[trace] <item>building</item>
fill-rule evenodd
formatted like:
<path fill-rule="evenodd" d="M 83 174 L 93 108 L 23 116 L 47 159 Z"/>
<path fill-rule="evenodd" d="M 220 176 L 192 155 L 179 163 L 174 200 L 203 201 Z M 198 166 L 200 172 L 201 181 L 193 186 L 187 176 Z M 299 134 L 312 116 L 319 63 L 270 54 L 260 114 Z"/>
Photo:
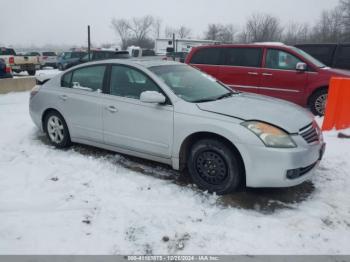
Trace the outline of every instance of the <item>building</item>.
<path fill-rule="evenodd" d="M 205 40 L 185 39 L 176 39 L 175 42 L 175 52 L 189 52 L 193 46 L 194 47 L 203 45 L 207 45 L 216 44 L 220 42 L 209 40 Z M 155 53 L 158 55 L 165 55 L 167 52 L 167 48 L 173 48 L 174 46 L 173 39 L 169 38 L 159 38 L 155 40 Z"/>

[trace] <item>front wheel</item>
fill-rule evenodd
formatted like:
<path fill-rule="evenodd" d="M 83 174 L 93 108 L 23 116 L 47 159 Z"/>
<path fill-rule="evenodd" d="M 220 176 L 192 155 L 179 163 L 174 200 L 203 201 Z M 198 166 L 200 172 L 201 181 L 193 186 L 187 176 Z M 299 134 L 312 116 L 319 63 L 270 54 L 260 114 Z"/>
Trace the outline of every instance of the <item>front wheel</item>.
<path fill-rule="evenodd" d="M 321 90 L 317 90 L 310 98 L 310 102 L 309 104 L 311 112 L 315 115 L 322 116 L 325 114 L 326 105 L 328 94 L 328 90 L 326 89 L 319 89 Z"/>
<path fill-rule="evenodd" d="M 214 192 L 221 195 L 231 193 L 237 190 L 241 183 L 243 175 L 243 169 L 240 163 L 238 154 L 222 141 L 214 139 L 203 139 L 194 144 L 191 149 L 188 160 L 188 166 L 189 172 L 193 180 L 201 190 L 206 190 L 212 193 Z"/>
<path fill-rule="evenodd" d="M 52 144 L 58 148 L 65 148 L 70 146 L 71 144 L 70 136 L 68 128 L 66 123 L 62 116 L 57 112 L 53 111 L 48 113 L 45 117 L 44 126 L 46 134 L 48 138 L 51 143 Z"/>

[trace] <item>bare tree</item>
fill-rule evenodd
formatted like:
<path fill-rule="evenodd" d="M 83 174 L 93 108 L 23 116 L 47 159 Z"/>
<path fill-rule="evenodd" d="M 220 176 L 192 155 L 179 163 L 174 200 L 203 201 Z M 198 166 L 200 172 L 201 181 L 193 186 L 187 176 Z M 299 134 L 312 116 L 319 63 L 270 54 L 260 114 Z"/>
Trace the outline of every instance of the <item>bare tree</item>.
<path fill-rule="evenodd" d="M 245 42 L 257 42 L 276 41 L 280 41 L 282 36 L 283 28 L 281 27 L 279 19 L 273 16 L 266 14 L 262 14 L 258 13 L 252 15 L 248 20 L 246 24 L 245 28 L 241 37 L 245 39 Z"/>
<path fill-rule="evenodd" d="M 311 34 L 310 28 L 308 24 L 306 24 L 291 22 L 286 27 L 284 31 L 283 38 L 283 42 L 287 44 L 293 45 L 302 43 L 306 43 L 310 41 L 311 37 L 310 36 L 310 32 Z"/>
<path fill-rule="evenodd" d="M 127 47 L 127 42 L 130 37 L 130 32 L 129 28 L 130 28 L 129 22 L 125 19 L 112 19 L 112 27 L 116 33 L 120 38 L 121 39 L 121 43 L 122 49 L 126 49 Z"/>
<path fill-rule="evenodd" d="M 143 40 L 147 38 L 150 31 L 154 23 L 154 17 L 148 15 L 140 18 L 134 18 L 128 23 L 129 25 L 129 29 L 131 32 L 133 36 L 136 40 Z"/>
<path fill-rule="evenodd" d="M 209 24 L 207 30 L 205 34 L 205 38 L 208 40 L 221 41 L 219 42 L 230 43 L 235 42 L 237 33 L 238 32 L 236 27 L 232 24 L 225 25 L 219 24 Z"/>
<path fill-rule="evenodd" d="M 346 42 L 350 42 L 350 0 L 340 0 L 339 8 L 342 10 L 342 17 L 343 33 L 342 40 Z"/>
<path fill-rule="evenodd" d="M 314 33 L 312 37 L 314 41 L 326 43 L 329 42 L 339 42 L 342 40 L 343 36 L 343 10 L 339 7 L 337 7 L 332 10 L 323 12 L 319 20 L 313 30 Z"/>
<path fill-rule="evenodd" d="M 182 25 L 177 31 L 177 34 L 180 39 L 189 38 L 191 33 L 191 29 L 186 27 Z"/>
<path fill-rule="evenodd" d="M 173 28 L 174 27 L 167 26 L 165 29 L 164 33 L 166 38 L 172 38 L 174 33 L 176 36 L 176 33 L 177 29 Z"/>
<path fill-rule="evenodd" d="M 161 34 L 162 23 L 162 19 L 160 18 L 156 18 L 154 21 L 153 26 L 154 34 L 155 38 L 159 38 Z"/>
<path fill-rule="evenodd" d="M 221 30 L 222 32 L 222 25 L 220 24 L 209 24 L 208 27 L 207 32 L 205 34 L 205 39 L 210 40 L 219 41 Z"/>

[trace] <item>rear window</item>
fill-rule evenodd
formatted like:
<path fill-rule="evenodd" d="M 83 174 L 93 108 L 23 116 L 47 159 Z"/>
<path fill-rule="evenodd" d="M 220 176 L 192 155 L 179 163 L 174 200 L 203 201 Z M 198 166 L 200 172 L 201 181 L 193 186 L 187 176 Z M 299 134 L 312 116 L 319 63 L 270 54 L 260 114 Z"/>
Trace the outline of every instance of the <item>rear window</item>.
<path fill-rule="evenodd" d="M 15 51 L 13 50 L 15 49 L 7 48 L 0 48 L 0 55 L 16 55 Z"/>
<path fill-rule="evenodd" d="M 86 53 L 84 52 L 72 52 L 71 55 L 72 58 L 79 58 L 83 57 Z"/>
<path fill-rule="evenodd" d="M 220 57 L 222 48 L 203 48 L 198 50 L 197 50 L 193 56 L 192 57 L 190 63 L 193 64 L 199 64 L 218 65 L 220 62 Z"/>
<path fill-rule="evenodd" d="M 232 66 L 253 67 L 259 67 L 261 66 L 262 54 L 262 49 L 260 48 L 226 48 L 225 53 L 225 60 L 226 58 L 225 64 L 228 65 Z"/>
<path fill-rule="evenodd" d="M 56 56 L 56 53 L 54 52 L 43 52 L 43 56 Z"/>

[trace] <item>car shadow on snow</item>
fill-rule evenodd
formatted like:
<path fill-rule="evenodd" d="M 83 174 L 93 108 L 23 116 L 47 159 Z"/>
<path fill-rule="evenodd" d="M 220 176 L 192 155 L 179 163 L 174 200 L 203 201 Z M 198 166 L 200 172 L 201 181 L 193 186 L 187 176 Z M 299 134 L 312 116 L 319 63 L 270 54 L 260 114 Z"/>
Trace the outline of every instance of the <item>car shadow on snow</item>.
<path fill-rule="evenodd" d="M 301 203 L 311 197 L 315 189 L 313 183 L 309 181 L 298 186 L 289 188 L 265 188 L 259 189 L 247 188 L 243 188 L 238 192 L 223 196 L 218 196 L 216 204 L 225 207 L 230 207 L 239 208 L 247 210 L 253 210 L 265 214 L 271 214 L 277 211 L 285 209 L 292 209 L 296 208 L 296 204 Z M 147 160 L 120 154 L 106 150 L 85 145 L 75 144 L 69 150 L 91 157 L 102 158 L 114 164 L 123 166 L 125 168 L 156 178 L 170 181 L 182 187 L 190 187 L 191 189 L 204 196 L 205 193 L 199 190 L 192 182 L 187 171 L 181 172 L 173 170 L 170 166 L 163 164 Z M 48 145 L 51 145 L 44 134 L 38 134 L 39 140 Z"/>

